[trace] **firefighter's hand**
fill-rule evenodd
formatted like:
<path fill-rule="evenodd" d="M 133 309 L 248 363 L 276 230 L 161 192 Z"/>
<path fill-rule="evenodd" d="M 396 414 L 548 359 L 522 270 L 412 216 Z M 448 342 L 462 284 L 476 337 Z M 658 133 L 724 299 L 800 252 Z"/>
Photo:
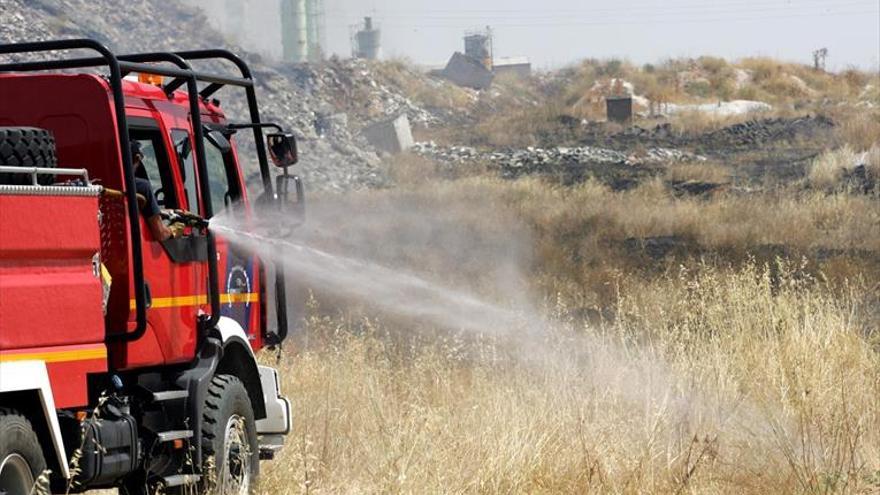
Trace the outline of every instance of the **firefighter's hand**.
<path fill-rule="evenodd" d="M 172 222 L 168 227 L 171 233 L 171 237 L 176 238 L 183 237 L 185 234 L 186 225 L 182 223 L 178 222 Z"/>

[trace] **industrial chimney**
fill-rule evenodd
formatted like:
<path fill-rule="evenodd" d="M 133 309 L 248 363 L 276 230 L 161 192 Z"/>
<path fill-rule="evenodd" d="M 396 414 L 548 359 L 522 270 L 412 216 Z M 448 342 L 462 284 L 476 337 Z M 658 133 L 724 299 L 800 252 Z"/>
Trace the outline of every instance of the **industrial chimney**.
<path fill-rule="evenodd" d="M 322 42 L 323 30 L 323 13 L 321 0 L 281 0 L 281 34 L 283 50 L 283 59 L 290 62 L 299 63 L 310 61 L 319 61 L 323 56 Z"/>

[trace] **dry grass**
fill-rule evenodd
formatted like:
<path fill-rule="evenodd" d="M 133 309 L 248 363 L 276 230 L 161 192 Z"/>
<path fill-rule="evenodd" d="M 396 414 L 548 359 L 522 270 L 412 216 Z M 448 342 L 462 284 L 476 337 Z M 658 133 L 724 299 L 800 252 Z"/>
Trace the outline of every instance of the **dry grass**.
<path fill-rule="evenodd" d="M 818 281 L 802 279 L 792 267 L 782 267 L 781 275 L 753 265 L 729 274 L 705 266 L 652 282 L 621 297 L 617 306 L 621 316 L 615 323 L 588 327 L 559 320 L 553 330 L 521 339 L 467 339 L 450 335 L 424 339 L 418 344 L 390 333 L 373 320 L 311 316 L 306 323 L 310 340 L 286 361 L 284 389 L 295 401 L 297 427 L 281 457 L 267 467 L 263 480 L 264 493 L 702 493 L 787 493 L 868 492 L 879 488 L 880 362 L 858 323 L 862 286 L 854 285 L 842 297 Z"/>
<path fill-rule="evenodd" d="M 766 114 L 721 115 L 693 110 L 685 110 L 674 114 L 667 119 L 678 132 L 690 134 L 699 134 L 714 131 L 732 125 L 750 120 L 754 118 L 759 118 L 766 117 Z"/>
<path fill-rule="evenodd" d="M 730 182 L 730 170 L 722 164 L 717 163 L 696 162 L 692 163 L 678 163 L 670 165 L 666 173 L 666 179 L 673 181 L 695 181 L 724 184 Z"/>
<path fill-rule="evenodd" d="M 866 150 L 876 145 L 880 145 L 880 109 L 870 110 L 849 108 L 844 112 L 837 116 L 837 141 L 842 145 L 846 144 L 860 150 Z"/>
<path fill-rule="evenodd" d="M 676 197 L 665 181 L 731 182 L 732 163 L 680 164 L 628 191 L 616 192 L 594 181 L 568 188 L 533 179 L 503 181 L 483 173 L 450 173 L 431 161 L 403 154 L 388 166 L 398 188 L 313 198 L 310 213 L 332 226 L 333 237 L 320 247 L 357 255 L 480 293 L 490 301 L 513 302 L 532 322 L 500 333 L 471 334 L 381 312 L 366 301 L 355 305 L 318 292 L 306 311 L 302 331 L 283 362 L 284 389 L 295 403 L 296 428 L 279 460 L 264 465 L 262 490 L 272 493 L 880 493 L 880 205 L 875 196 L 781 184 L 760 193 L 722 192 L 707 197 Z M 618 77 L 634 82 L 637 92 L 679 102 L 699 98 L 679 86 L 679 74 L 691 70 L 709 81 L 707 98 L 734 96 L 773 102 L 781 115 L 798 105 L 819 109 L 825 99 L 835 102 L 839 150 L 818 157 L 808 179 L 814 184 L 835 185 L 856 151 L 869 149 L 867 168 L 880 176 L 880 131 L 873 111 L 849 112 L 869 79 L 862 74 L 828 74 L 763 58 L 731 63 L 707 57 L 640 68 L 620 61 L 588 61 L 544 87 L 545 100 L 535 108 L 536 86 L 515 87 L 516 98 L 496 102 L 468 133 L 468 142 L 496 146 L 524 146 L 562 137 L 559 115 L 580 115 L 573 107 L 597 81 Z M 683 114 L 675 126 L 693 132 L 714 129 L 748 117 L 717 120 Z M 512 259 L 526 280 L 521 286 L 500 275 Z M 654 238 L 672 244 L 672 251 L 655 256 L 643 247 Z M 750 71 L 750 80 L 735 89 L 736 68 Z"/>
<path fill-rule="evenodd" d="M 813 161 L 809 174 L 809 181 L 816 187 L 827 189 L 831 189 L 838 186 L 845 172 L 853 168 L 860 163 L 858 162 L 859 155 L 851 146 L 847 145 L 839 149 L 827 151 Z"/>
<path fill-rule="evenodd" d="M 840 194 L 799 194 L 789 191 L 746 197 L 720 195 L 708 200 L 674 198 L 659 179 L 627 192 L 612 192 L 594 182 L 567 189 L 532 180 L 509 182 L 483 177 L 444 181 L 417 176 L 402 188 L 313 199 L 313 212 L 329 201 L 355 213 L 349 218 L 333 215 L 341 237 L 364 249 L 363 224 L 393 215 L 367 228 L 381 261 L 455 281 L 448 271 L 486 277 L 523 224 L 531 234 L 531 255 L 524 267 L 546 323 L 485 335 L 461 333 L 345 304 L 343 311 L 311 303 L 297 345 L 284 361 L 285 391 L 294 401 L 297 426 L 280 458 L 264 467 L 264 493 L 869 493 L 880 489 L 880 285 L 880 265 L 842 255 L 824 264 L 797 256 L 760 262 L 744 254 L 765 244 L 812 248 L 880 250 L 880 207 L 874 199 Z M 689 239 L 691 249 L 711 248 L 718 254 L 645 267 L 643 259 L 622 251 L 620 240 L 660 235 Z M 413 204 L 432 214 L 418 243 L 401 243 L 401 230 L 413 230 Z M 450 253 L 449 238 L 468 238 L 462 253 Z M 392 212 L 405 203 L 406 211 L 395 217 Z M 687 174 L 714 174 L 709 168 Z"/>
<path fill-rule="evenodd" d="M 389 61 L 371 62 L 371 68 L 381 83 L 397 88 L 416 102 L 426 107 L 459 111 L 463 111 L 473 105 L 475 100 L 468 90 L 455 85 L 446 81 L 427 77 L 414 67 L 411 61 L 403 59 L 394 59 Z"/>
<path fill-rule="evenodd" d="M 810 182 L 814 187 L 826 190 L 834 190 L 845 186 L 842 180 L 847 174 L 852 172 L 858 166 L 864 166 L 869 180 L 877 181 L 880 177 L 880 144 L 873 144 L 866 152 L 856 152 L 853 147 L 848 144 L 841 148 L 827 151 L 815 159 L 811 166 L 808 178 Z"/>

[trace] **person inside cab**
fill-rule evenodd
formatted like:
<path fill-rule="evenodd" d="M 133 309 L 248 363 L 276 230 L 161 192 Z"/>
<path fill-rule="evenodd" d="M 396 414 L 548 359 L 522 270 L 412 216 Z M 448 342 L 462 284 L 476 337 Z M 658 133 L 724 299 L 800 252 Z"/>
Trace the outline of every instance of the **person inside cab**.
<path fill-rule="evenodd" d="M 146 176 L 143 166 L 143 162 L 144 156 L 141 143 L 137 141 L 131 141 L 131 149 L 132 163 L 135 174 L 135 187 L 141 212 L 145 219 L 154 240 L 161 242 L 174 236 L 174 232 L 162 222 L 161 211 L 150 181 Z"/>

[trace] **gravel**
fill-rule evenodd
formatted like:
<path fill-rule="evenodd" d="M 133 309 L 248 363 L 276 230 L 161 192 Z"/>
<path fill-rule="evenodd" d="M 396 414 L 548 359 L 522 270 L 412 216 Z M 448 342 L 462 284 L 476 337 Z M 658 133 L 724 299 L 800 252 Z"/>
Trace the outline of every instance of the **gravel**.
<path fill-rule="evenodd" d="M 473 147 L 461 146 L 440 146 L 431 141 L 416 143 L 412 149 L 416 154 L 442 161 L 456 163 L 476 162 L 478 161 L 494 163 L 500 170 L 519 169 L 531 170 L 546 165 L 560 163 L 610 163 L 634 166 L 676 162 L 693 162 L 706 161 L 705 157 L 687 151 L 660 147 L 650 148 L 642 152 L 628 153 L 611 149 L 590 146 L 541 148 L 532 147 L 497 151 L 480 151 Z"/>

